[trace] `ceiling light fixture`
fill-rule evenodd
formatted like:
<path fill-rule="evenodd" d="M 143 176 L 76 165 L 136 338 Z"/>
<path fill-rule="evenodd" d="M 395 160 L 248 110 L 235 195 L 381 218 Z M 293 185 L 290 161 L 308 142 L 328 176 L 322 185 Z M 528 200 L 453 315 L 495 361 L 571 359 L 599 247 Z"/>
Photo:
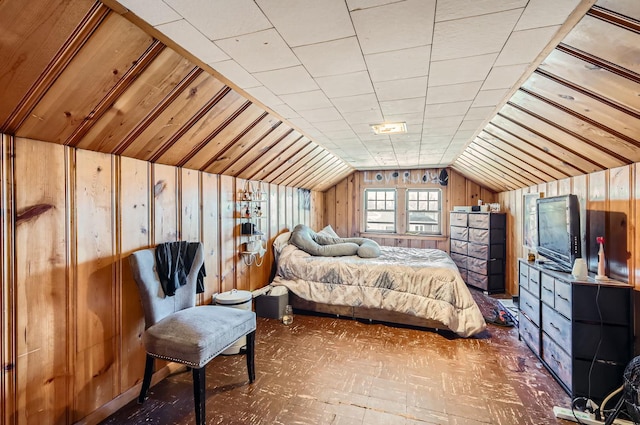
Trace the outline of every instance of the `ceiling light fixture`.
<path fill-rule="evenodd" d="M 372 128 L 375 134 L 381 134 L 385 135 L 390 134 L 395 134 L 406 133 L 407 131 L 406 122 L 397 122 L 395 123 L 387 123 L 375 124 L 371 125 Z"/>

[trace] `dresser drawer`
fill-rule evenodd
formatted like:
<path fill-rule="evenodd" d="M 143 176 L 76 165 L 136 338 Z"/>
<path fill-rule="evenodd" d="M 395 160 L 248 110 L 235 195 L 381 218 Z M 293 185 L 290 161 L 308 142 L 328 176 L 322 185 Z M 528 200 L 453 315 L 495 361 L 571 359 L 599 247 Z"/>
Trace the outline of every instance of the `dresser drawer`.
<path fill-rule="evenodd" d="M 487 229 L 483 229 L 469 228 L 468 237 L 469 241 L 471 242 L 483 244 L 488 244 L 490 240 L 490 231 Z"/>
<path fill-rule="evenodd" d="M 489 228 L 489 214 L 477 213 L 473 214 L 469 214 L 469 227 L 487 229 Z"/>
<path fill-rule="evenodd" d="M 468 270 L 467 277 L 467 284 L 471 285 L 484 290 L 488 290 L 489 284 L 488 276 L 479 274 Z"/>
<path fill-rule="evenodd" d="M 518 282 L 520 286 L 528 289 L 529 281 L 528 282 L 528 277 L 530 269 L 528 265 L 526 263 L 520 262 L 519 263 L 519 275 Z"/>
<path fill-rule="evenodd" d="M 521 288 L 519 296 L 520 298 L 520 308 L 521 312 L 525 314 L 532 322 L 539 326 L 540 324 L 540 302 L 538 298 L 534 296 L 525 289 Z"/>
<path fill-rule="evenodd" d="M 453 212 L 451 213 L 450 214 L 450 225 L 453 226 L 458 226 L 465 227 L 469 224 L 467 220 L 468 214 L 466 213 Z"/>
<path fill-rule="evenodd" d="M 570 319 L 572 316 L 572 307 L 571 286 L 569 283 L 561 281 L 557 279 L 555 281 L 555 291 L 554 295 L 555 309 L 560 313 L 566 317 Z"/>
<path fill-rule="evenodd" d="M 540 273 L 537 269 L 529 268 L 528 279 L 528 286 L 529 290 L 534 296 L 539 297 L 540 295 Z"/>
<path fill-rule="evenodd" d="M 555 286 L 554 281 L 555 279 L 551 276 L 545 273 L 541 273 L 540 283 L 541 287 L 541 292 L 540 296 L 543 302 L 553 307 L 555 306 L 555 292 L 554 288 Z"/>
<path fill-rule="evenodd" d="M 570 355 L 563 351 L 561 347 L 547 336 L 542 333 L 542 358 L 549 367 L 571 392 L 572 388 L 572 363 Z"/>
<path fill-rule="evenodd" d="M 540 355 L 540 331 L 537 325 L 530 321 L 528 317 L 521 313 L 519 316 L 519 333 L 521 337 L 530 348 L 535 354 Z"/>
<path fill-rule="evenodd" d="M 468 258 L 467 256 L 455 253 L 452 252 L 450 255 L 452 259 L 459 269 L 467 269 L 467 262 Z"/>
<path fill-rule="evenodd" d="M 487 259 L 490 258 L 489 255 L 489 246 L 480 244 L 468 243 L 468 255 L 477 258 Z"/>
<path fill-rule="evenodd" d="M 461 240 L 466 241 L 468 240 L 469 232 L 467 227 L 450 226 L 450 235 L 451 239 Z"/>
<path fill-rule="evenodd" d="M 561 343 L 566 352 L 571 356 L 572 350 L 571 343 L 572 339 L 571 322 L 566 318 L 550 307 L 543 303 L 541 312 L 542 316 L 542 331 L 548 335 L 554 340 L 559 343 Z"/>
<path fill-rule="evenodd" d="M 460 241 L 452 239 L 451 242 L 450 249 L 452 253 L 456 253 L 464 255 L 468 255 L 468 242 L 462 241 Z"/>
<path fill-rule="evenodd" d="M 470 257 L 468 257 L 467 266 L 468 270 L 481 274 L 486 275 L 488 274 L 488 267 L 487 260 Z"/>

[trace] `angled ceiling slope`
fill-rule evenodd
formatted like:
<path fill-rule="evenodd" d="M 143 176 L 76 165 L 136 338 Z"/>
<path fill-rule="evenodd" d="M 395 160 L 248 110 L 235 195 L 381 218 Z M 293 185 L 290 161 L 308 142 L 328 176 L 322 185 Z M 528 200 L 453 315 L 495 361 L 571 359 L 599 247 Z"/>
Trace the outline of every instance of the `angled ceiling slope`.
<path fill-rule="evenodd" d="M 22 137 L 208 172 L 323 191 L 353 171 L 345 162 L 243 96 L 223 82 L 101 3 L 88 0 L 30 0 L 27 8 L 22 0 L 4 0 L 0 7 L 0 132 Z"/>
<path fill-rule="evenodd" d="M 599 0 L 512 95 L 506 103 L 476 136 L 454 163 L 453 168 L 470 178 L 483 182 L 494 191 L 503 191 L 640 162 L 640 2 L 636 0 Z"/>

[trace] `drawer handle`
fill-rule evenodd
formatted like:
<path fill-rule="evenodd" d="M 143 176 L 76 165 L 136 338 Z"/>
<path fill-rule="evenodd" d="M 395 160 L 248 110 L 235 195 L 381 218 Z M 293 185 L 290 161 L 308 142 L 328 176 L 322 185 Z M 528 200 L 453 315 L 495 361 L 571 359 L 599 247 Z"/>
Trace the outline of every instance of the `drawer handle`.
<path fill-rule="evenodd" d="M 533 310 L 533 306 L 527 302 L 524 303 L 529 307 L 529 308 Z"/>
<path fill-rule="evenodd" d="M 549 322 L 552 327 L 559 332 L 560 330 L 560 328 L 556 326 L 553 322 Z"/>
<path fill-rule="evenodd" d="M 562 294 L 557 294 L 558 297 L 563 300 L 568 302 L 569 300 L 569 299 L 561 295 Z"/>
<path fill-rule="evenodd" d="M 553 292 L 553 290 L 548 288 L 544 286 L 543 285 L 543 289 L 549 292 Z"/>
<path fill-rule="evenodd" d="M 560 365 L 560 361 L 557 359 L 556 358 L 553 354 L 551 354 L 551 358 L 559 365 Z"/>

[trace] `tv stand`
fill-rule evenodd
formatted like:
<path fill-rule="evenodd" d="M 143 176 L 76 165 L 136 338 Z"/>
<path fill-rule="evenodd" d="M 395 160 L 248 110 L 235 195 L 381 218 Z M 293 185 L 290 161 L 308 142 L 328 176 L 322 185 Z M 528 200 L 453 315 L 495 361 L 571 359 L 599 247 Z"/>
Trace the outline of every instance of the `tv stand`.
<path fill-rule="evenodd" d="M 565 273 L 571 273 L 571 269 L 565 266 L 559 264 L 552 261 L 547 260 L 543 261 L 542 260 L 538 260 L 535 264 L 544 269 L 554 271 Z"/>
<path fill-rule="evenodd" d="M 633 287 L 626 283 L 612 280 L 596 281 L 592 274 L 584 280 L 577 280 L 570 274 L 549 269 L 557 264 L 551 262 L 531 262 L 521 259 L 519 263 L 519 336 L 537 356 L 571 397 L 588 397 L 599 402 L 622 384 L 623 371 L 633 355 Z"/>

